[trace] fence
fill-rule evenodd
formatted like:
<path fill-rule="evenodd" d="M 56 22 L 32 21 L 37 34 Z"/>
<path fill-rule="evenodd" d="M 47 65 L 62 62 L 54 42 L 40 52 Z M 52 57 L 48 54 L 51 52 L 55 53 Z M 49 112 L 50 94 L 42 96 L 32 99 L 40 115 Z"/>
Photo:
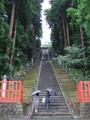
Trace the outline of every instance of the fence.
<path fill-rule="evenodd" d="M 90 102 L 90 81 L 80 81 L 77 85 L 77 98 L 80 103 L 89 102 Z"/>
<path fill-rule="evenodd" d="M 18 103 L 22 103 L 23 101 L 23 81 L 19 80 L 20 81 L 14 80 L 5 80 L 7 81 L 2 80 L 1 82 L 0 80 L 0 102 L 3 102 L 1 103 L 5 102 L 6 104 L 6 102 L 13 103 L 11 102 Z"/>

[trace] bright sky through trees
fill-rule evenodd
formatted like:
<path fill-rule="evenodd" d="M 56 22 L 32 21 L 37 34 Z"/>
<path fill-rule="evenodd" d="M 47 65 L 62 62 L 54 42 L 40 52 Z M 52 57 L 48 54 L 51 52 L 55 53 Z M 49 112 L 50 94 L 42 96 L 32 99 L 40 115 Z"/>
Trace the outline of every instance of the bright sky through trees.
<path fill-rule="evenodd" d="M 50 44 L 50 36 L 51 30 L 50 30 L 48 25 L 45 19 L 44 10 L 50 8 L 49 0 L 44 0 L 44 2 L 42 4 L 42 14 L 41 12 L 42 16 L 42 26 L 43 34 L 41 39 L 41 43 L 42 45 L 46 45 Z"/>

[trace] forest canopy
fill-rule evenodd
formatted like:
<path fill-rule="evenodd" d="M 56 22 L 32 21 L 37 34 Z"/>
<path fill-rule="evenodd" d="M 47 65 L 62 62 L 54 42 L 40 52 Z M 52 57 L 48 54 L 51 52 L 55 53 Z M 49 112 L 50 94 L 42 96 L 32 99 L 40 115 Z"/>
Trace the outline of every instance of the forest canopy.
<path fill-rule="evenodd" d="M 65 66 L 69 68 L 74 67 L 82 70 L 84 74 L 84 78 L 85 77 L 85 73 L 86 71 L 90 71 L 90 6 L 90 0 L 50 0 L 51 8 L 52 9 L 48 9 L 45 11 L 46 19 L 51 29 L 51 36 L 52 46 L 54 51 L 57 56 L 59 56 L 59 62 L 61 65 L 61 63 Z"/>
<path fill-rule="evenodd" d="M 41 3 L 44 1 L 42 0 L 0 0 L 0 73 L 1 75 L 6 74 L 10 74 L 14 68 L 18 68 L 22 65 L 25 64 L 33 58 L 34 58 L 36 49 L 40 48 L 40 36 L 42 35 L 41 22 Z"/>

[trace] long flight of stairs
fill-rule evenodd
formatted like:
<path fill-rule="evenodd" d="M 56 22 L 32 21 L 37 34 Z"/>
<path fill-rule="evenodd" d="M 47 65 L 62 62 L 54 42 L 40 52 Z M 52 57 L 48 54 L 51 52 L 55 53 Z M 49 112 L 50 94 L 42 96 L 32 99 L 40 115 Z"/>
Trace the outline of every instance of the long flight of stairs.
<path fill-rule="evenodd" d="M 33 120 L 60 120 L 59 118 L 62 117 L 64 118 L 62 120 L 71 120 L 71 116 L 68 105 L 67 104 L 66 100 L 63 94 L 62 90 L 59 85 L 57 81 L 56 77 L 52 68 L 51 62 L 49 60 L 49 55 L 47 50 L 43 50 L 43 56 L 44 60 L 42 61 L 40 73 L 39 79 L 37 87 L 37 89 L 41 90 L 40 95 L 40 99 L 39 112 L 37 113 L 33 113 Z M 47 112 L 45 109 L 45 107 L 43 103 L 42 104 L 42 99 L 45 95 L 45 92 L 47 88 L 49 88 L 53 89 L 57 91 L 57 95 L 55 96 L 51 96 L 50 110 Z"/>

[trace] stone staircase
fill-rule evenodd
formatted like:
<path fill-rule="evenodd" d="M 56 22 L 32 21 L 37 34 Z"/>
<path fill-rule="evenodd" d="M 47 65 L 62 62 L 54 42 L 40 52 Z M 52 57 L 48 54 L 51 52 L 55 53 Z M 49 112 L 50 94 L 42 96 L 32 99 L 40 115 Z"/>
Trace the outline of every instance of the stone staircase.
<path fill-rule="evenodd" d="M 43 103 L 42 102 L 42 98 L 44 97 L 45 93 L 46 92 L 41 92 L 40 95 L 40 99 L 39 112 L 37 113 L 33 113 L 34 118 L 36 116 L 44 116 L 42 117 L 46 116 L 44 117 L 49 116 L 65 116 L 63 117 L 67 116 L 65 117 L 70 117 L 70 114 L 69 109 L 66 102 L 64 97 L 61 91 L 56 93 L 58 94 L 55 96 L 51 96 L 50 111 L 47 112 L 45 109 L 45 107 Z"/>
<path fill-rule="evenodd" d="M 39 112 L 37 113 L 33 113 L 33 118 L 31 119 L 36 120 L 61 120 L 58 118 L 63 117 L 63 119 L 62 120 L 65 118 L 66 120 L 70 120 L 71 117 L 68 105 L 67 104 L 66 100 L 63 94 L 62 90 L 59 85 L 56 77 L 52 68 L 51 61 L 50 63 L 49 59 L 47 55 L 47 59 L 44 54 L 48 54 L 46 50 L 43 51 L 43 56 L 45 59 L 45 60 L 41 62 L 41 66 L 40 73 L 37 86 L 37 89 L 41 90 L 40 95 L 40 99 Z M 57 91 L 57 95 L 55 96 L 51 96 L 50 110 L 47 112 L 45 109 L 45 107 L 43 103 L 42 104 L 42 99 L 45 95 L 45 92 L 47 88 L 50 88 L 56 91 Z"/>

